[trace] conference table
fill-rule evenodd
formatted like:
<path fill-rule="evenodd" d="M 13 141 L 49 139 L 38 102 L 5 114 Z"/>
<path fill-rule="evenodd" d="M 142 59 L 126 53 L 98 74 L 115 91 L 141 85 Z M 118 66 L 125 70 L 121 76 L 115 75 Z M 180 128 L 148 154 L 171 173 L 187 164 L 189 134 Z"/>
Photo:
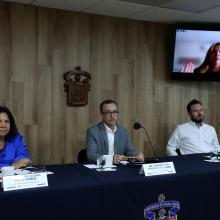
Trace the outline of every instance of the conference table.
<path fill-rule="evenodd" d="M 203 155 L 199 154 L 174 157 L 165 157 L 159 158 L 161 162 L 166 162 L 173 161 L 176 170 L 176 174 L 163 175 L 147 177 L 139 174 L 140 166 L 132 166 L 118 165 L 116 171 L 104 172 L 99 172 L 94 169 L 89 169 L 81 164 L 53 165 L 47 166 L 47 170 L 54 172 L 54 174 L 48 176 L 49 187 L 45 187 L 6 192 L 0 191 L 0 195 L 1 219 L 34 219 L 38 220 L 42 219 L 83 220 L 128 220 L 161 219 L 168 220 L 168 217 L 170 209 L 169 205 L 179 204 L 175 218 L 169 218 L 185 220 L 194 219 L 198 220 L 202 219 L 215 220 L 220 219 L 218 198 L 220 198 L 220 163 L 213 163 L 204 161 Z M 155 217 L 147 217 L 146 212 L 149 208 L 156 207 L 156 204 L 158 209 L 154 209 Z M 163 202 L 168 206 L 162 207 L 161 197 Z"/>
<path fill-rule="evenodd" d="M 48 166 L 47 170 L 55 173 L 48 175 L 48 182 L 49 186 L 45 187 L 12 191 L 0 192 L 0 220 L 9 220 L 13 219 L 24 220 L 28 219 L 31 220 L 65 220 L 74 219 L 78 220 L 85 219 L 104 219 L 103 200 L 103 194 L 102 185 L 96 180 L 85 174 L 73 164 L 61 165 Z M 97 212 L 93 210 L 99 210 Z"/>

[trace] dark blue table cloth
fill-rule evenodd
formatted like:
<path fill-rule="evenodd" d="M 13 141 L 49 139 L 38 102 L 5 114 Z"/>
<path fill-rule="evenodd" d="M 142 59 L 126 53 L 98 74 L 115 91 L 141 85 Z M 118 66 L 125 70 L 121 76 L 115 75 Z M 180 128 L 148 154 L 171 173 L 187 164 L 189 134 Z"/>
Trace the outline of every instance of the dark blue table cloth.
<path fill-rule="evenodd" d="M 32 220 L 68 220 L 75 219 L 73 220 L 104 219 L 103 196 L 103 192 L 101 184 L 93 178 L 82 172 L 72 164 L 70 165 L 47 166 L 47 170 L 54 172 L 54 174 L 48 176 L 48 180 L 49 186 L 40 188 L 28 189 L 4 192 L 1 189 L 0 196 L 0 208 L 1 210 L 0 219 L 5 220 L 11 219 Z"/>
<path fill-rule="evenodd" d="M 173 161 L 176 169 L 176 174 L 147 177 L 139 174 L 140 167 L 128 167 L 122 165 L 118 166 L 118 171 L 114 172 L 98 172 L 94 170 L 92 171 L 81 167 L 80 169 L 100 182 L 104 187 L 105 219 L 110 220 L 117 220 L 121 219 L 126 220 L 142 220 L 148 218 L 144 218 L 144 212 L 145 208 L 152 204 L 157 203 L 159 195 L 163 194 L 165 197 L 165 201 L 177 201 L 180 205 L 180 209 L 177 214 L 178 219 L 185 220 L 194 219 L 198 220 L 202 219 L 207 220 L 220 219 L 218 211 L 219 207 L 218 199 L 220 195 L 220 163 L 212 163 L 204 161 L 203 155 L 185 155 L 187 156 L 175 157 L 170 157 L 160 158 L 161 162 L 169 161 Z M 169 209 L 163 209 L 167 212 L 159 217 L 159 208 L 155 213 L 155 219 L 167 219 Z"/>
<path fill-rule="evenodd" d="M 48 176 L 49 187 L 22 190 L 6 192 L 0 191 L 0 197 L 1 219 L 5 219 L 40 220 L 48 219 L 77 220 L 135 220 L 154 219 L 144 215 L 144 211 L 153 204 L 158 203 L 158 198 L 162 193 L 164 201 L 175 201 L 180 204 L 180 209 L 177 213 L 178 219 L 185 220 L 193 219 L 198 220 L 216 220 L 220 219 L 218 211 L 219 209 L 219 203 L 218 199 L 220 195 L 219 187 L 220 185 L 220 163 L 214 163 L 204 162 L 203 155 L 189 155 L 178 157 L 169 157 L 159 158 L 163 162 L 173 160 L 177 174 L 148 177 L 139 174 L 140 167 L 131 167 L 120 165 L 116 172 L 99 172 L 87 168 L 80 164 L 49 166 L 46 168 L 55 173 Z M 167 218 L 170 208 L 165 208 L 161 207 L 150 214 L 155 213 L 155 219 L 160 219 L 169 220 Z"/>

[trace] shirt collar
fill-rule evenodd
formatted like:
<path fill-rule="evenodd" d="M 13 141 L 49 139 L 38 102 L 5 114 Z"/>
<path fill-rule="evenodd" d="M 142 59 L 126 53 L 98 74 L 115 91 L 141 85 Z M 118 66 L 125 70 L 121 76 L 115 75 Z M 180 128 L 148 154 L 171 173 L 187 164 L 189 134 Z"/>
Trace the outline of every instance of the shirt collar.
<path fill-rule="evenodd" d="M 111 133 L 115 133 L 117 130 L 117 126 L 116 124 L 113 130 L 110 128 L 104 123 L 104 124 L 106 131 L 107 132 Z"/>
<path fill-rule="evenodd" d="M 198 127 L 196 123 L 192 121 L 189 121 L 190 124 L 194 126 Z M 200 127 L 202 127 L 204 124 L 204 122 L 202 122 Z"/>

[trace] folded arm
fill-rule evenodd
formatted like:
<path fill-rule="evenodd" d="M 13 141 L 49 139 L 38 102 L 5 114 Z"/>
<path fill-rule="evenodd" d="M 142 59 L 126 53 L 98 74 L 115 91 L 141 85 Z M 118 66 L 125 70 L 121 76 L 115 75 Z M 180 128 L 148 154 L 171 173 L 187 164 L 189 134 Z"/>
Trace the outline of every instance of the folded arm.
<path fill-rule="evenodd" d="M 26 166 L 31 163 L 31 162 L 26 145 L 22 136 L 19 136 L 16 140 L 15 145 L 16 143 L 16 154 L 14 160 L 12 164 L 16 169 L 21 167 Z"/>

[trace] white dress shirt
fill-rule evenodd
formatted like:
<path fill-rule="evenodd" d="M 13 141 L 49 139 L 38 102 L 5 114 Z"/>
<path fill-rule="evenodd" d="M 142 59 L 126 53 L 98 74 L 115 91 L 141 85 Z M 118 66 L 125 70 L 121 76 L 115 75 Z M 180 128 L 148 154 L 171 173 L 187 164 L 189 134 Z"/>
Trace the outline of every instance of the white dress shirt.
<path fill-rule="evenodd" d="M 177 126 L 177 127 L 171 136 L 169 140 L 166 148 L 167 152 L 167 155 L 172 156 L 177 155 L 176 150 L 176 149 L 180 149 L 181 154 L 205 153 L 213 151 L 216 146 L 219 148 L 219 144 L 217 135 L 214 127 L 204 123 L 199 127 L 197 126 L 195 122 L 190 121 L 190 122 L 185 123 Z"/>
<path fill-rule="evenodd" d="M 108 154 L 110 155 L 114 155 L 114 134 L 117 130 L 117 126 L 115 126 L 113 130 L 109 128 L 106 124 L 104 124 L 105 126 L 106 131 L 107 135 L 109 149 L 108 153 L 109 152 Z"/>

